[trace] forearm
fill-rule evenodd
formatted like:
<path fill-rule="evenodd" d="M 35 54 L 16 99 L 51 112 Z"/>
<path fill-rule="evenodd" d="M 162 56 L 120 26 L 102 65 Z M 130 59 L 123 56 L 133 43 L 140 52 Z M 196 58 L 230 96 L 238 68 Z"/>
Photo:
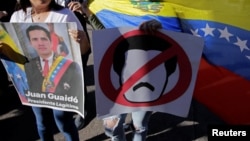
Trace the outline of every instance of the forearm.
<path fill-rule="evenodd" d="M 84 55 L 90 48 L 90 44 L 87 38 L 86 39 L 86 34 L 84 35 L 85 37 L 83 38 L 81 38 L 80 45 L 81 55 Z"/>
<path fill-rule="evenodd" d="M 88 19 L 90 24 L 92 27 L 93 28 L 96 30 L 100 29 L 104 29 L 105 28 L 101 22 L 99 20 L 94 14 L 90 14 L 92 15 L 89 15 Z"/>

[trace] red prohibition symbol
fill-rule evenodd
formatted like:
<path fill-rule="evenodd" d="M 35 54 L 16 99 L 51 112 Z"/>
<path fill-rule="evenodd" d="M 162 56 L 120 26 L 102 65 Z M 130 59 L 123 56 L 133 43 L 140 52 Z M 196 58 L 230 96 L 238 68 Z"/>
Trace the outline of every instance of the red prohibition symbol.
<path fill-rule="evenodd" d="M 101 61 L 99 70 L 98 75 L 99 84 L 102 91 L 107 98 L 116 103 L 126 106 L 134 107 L 151 106 L 156 106 L 168 103 L 178 98 L 183 95 L 188 88 L 191 81 L 192 73 L 191 64 L 188 57 L 185 52 L 178 43 L 168 36 L 160 32 L 154 35 L 165 40 L 172 45 L 167 49 L 148 62 L 133 74 L 131 77 L 133 77 L 133 81 L 129 79 L 120 86 L 117 90 L 112 83 L 111 79 L 112 59 L 113 61 L 114 52 L 118 44 L 123 40 L 130 37 L 135 36 L 145 35 L 146 33 L 139 30 L 134 30 L 124 34 L 115 40 L 111 45 L 106 51 Z M 162 95 L 158 100 L 149 102 L 144 102 L 136 103 L 125 100 L 124 94 L 127 90 L 141 78 L 156 67 L 164 62 L 173 56 L 177 56 L 177 63 L 179 67 L 179 78 L 175 86 L 168 92 Z M 147 66 L 148 72 L 142 72 L 143 67 Z"/>

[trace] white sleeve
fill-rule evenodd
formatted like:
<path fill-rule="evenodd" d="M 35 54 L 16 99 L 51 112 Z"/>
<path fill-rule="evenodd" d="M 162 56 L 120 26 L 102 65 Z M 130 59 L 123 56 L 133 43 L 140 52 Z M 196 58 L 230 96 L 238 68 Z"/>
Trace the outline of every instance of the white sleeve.
<path fill-rule="evenodd" d="M 27 8 L 27 12 L 26 13 L 22 10 L 16 11 L 11 15 L 10 23 L 11 21 L 12 23 L 15 22 L 32 22 L 32 18 L 30 12 L 31 14 L 31 8 Z"/>
<path fill-rule="evenodd" d="M 77 26 L 78 31 L 79 30 L 83 30 L 83 28 L 80 22 L 74 13 L 70 10 L 66 8 L 64 8 L 58 11 L 51 11 L 51 15 L 50 13 L 45 22 L 76 22 Z"/>
<path fill-rule="evenodd" d="M 18 13 L 16 12 L 14 12 L 11 16 L 10 22 L 17 22 L 17 17 Z"/>

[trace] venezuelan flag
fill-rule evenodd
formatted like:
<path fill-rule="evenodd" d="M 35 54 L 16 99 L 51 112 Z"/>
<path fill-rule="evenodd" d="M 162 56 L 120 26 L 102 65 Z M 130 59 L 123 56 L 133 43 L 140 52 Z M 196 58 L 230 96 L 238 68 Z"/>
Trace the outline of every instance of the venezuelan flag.
<path fill-rule="evenodd" d="M 189 33 L 201 37 L 205 39 L 205 45 L 203 53 L 202 63 L 200 65 L 194 96 L 197 100 L 204 104 L 220 117 L 230 124 L 249 124 L 250 122 L 249 98 L 250 74 L 249 75 L 250 67 L 249 53 L 250 45 L 249 41 L 250 37 L 250 27 L 249 23 L 250 1 L 242 0 L 244 1 L 224 0 L 212 0 L 208 1 L 204 0 L 197 2 L 189 3 L 192 1 L 170 0 L 169 2 L 175 2 L 173 6 L 180 20 L 180 24 L 183 32 Z"/>
<path fill-rule="evenodd" d="M 4 28 L 3 25 L 0 24 L 0 52 L 1 60 L 3 63 L 7 72 L 11 79 L 19 95 L 20 100 L 23 102 L 27 102 L 25 98 L 25 90 L 29 89 L 28 88 L 28 85 L 25 72 L 24 73 L 24 68 L 23 64 L 26 63 L 27 60 L 25 56 L 23 54 L 22 56 L 21 50 L 17 47 L 15 43 L 11 37 Z"/>
<path fill-rule="evenodd" d="M 120 0 L 93 0 L 90 5 L 90 9 L 95 13 L 98 18 L 106 28 L 110 28 L 120 26 L 137 26 L 144 21 L 151 19 L 157 19 L 157 20 L 162 22 L 164 27 L 162 28 L 176 31 L 180 31 L 180 28 L 178 19 L 174 10 L 171 6 L 172 5 L 166 5 L 165 3 L 161 2 L 146 2 L 148 1 L 142 2 L 138 1 Z"/>
<path fill-rule="evenodd" d="M 205 42 L 205 45 L 194 92 L 194 98 L 203 104 L 229 124 L 250 124 L 250 101 L 249 103 L 250 95 L 250 41 L 250 1 L 248 0 L 162 0 L 94 0 L 90 5 L 90 9 L 94 12 L 106 28 L 122 26 L 137 26 L 142 22 L 149 19 L 156 19 L 162 22 L 164 29 L 184 32 L 187 33 L 204 38 Z"/>

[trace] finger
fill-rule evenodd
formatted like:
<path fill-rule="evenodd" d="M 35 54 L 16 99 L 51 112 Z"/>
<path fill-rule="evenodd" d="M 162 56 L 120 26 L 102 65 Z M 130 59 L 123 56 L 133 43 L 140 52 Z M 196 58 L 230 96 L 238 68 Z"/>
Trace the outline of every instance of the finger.
<path fill-rule="evenodd" d="M 76 31 L 74 30 L 69 30 L 69 35 L 74 39 L 78 38 L 77 37 Z"/>
<path fill-rule="evenodd" d="M 85 34 L 85 32 L 83 31 L 78 30 L 77 35 L 77 40 L 80 41 L 84 38 L 86 37 Z"/>
<path fill-rule="evenodd" d="M 147 23 L 143 23 L 142 25 L 141 23 L 140 30 L 142 30 L 147 33 L 148 33 L 152 32 L 150 30 L 150 25 Z"/>
<path fill-rule="evenodd" d="M 75 6 L 76 8 L 77 4 L 76 2 L 72 2 L 72 1 L 67 5 L 70 10 L 73 10 L 74 8 Z"/>
<path fill-rule="evenodd" d="M 69 30 L 69 33 L 72 39 L 73 38 L 75 41 L 80 42 L 84 37 L 85 39 L 85 32 L 80 30 Z"/>
<path fill-rule="evenodd" d="M 70 2 L 67 6 L 71 11 L 73 6 L 72 3 L 72 2 Z"/>

